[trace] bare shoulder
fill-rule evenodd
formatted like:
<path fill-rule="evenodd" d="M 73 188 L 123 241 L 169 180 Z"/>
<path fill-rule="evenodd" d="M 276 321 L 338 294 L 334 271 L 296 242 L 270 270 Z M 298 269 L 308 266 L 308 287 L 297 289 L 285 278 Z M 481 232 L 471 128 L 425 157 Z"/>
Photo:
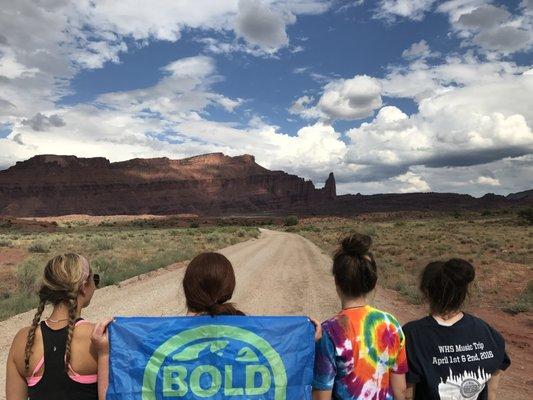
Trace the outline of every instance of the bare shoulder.
<path fill-rule="evenodd" d="M 18 359 L 20 354 L 24 354 L 27 339 L 30 328 L 31 327 L 27 326 L 19 330 L 14 337 L 12 343 L 10 351 L 8 357 L 13 360 Z"/>
<path fill-rule="evenodd" d="M 82 337 L 90 337 L 94 328 L 96 324 L 95 323 L 84 320 L 84 322 L 79 324 L 75 327 L 74 334 L 76 336 L 81 338 Z"/>
<path fill-rule="evenodd" d="M 25 345 L 29 331 L 31 327 L 27 326 L 19 330 L 16 334 L 13 340 L 12 345 L 14 347 L 21 344 L 22 342 L 25 347 Z"/>

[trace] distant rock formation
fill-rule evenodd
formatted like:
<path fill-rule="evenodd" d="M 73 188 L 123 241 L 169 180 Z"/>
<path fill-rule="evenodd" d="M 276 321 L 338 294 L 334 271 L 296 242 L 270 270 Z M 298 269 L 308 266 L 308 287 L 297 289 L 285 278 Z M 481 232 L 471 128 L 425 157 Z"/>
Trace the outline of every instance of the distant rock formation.
<path fill-rule="evenodd" d="M 80 158 L 73 156 L 39 155 L 0 172 L 0 214 L 15 216 L 41 216 L 75 214 L 107 215 L 120 214 L 171 214 L 175 213 L 222 214 L 236 214 L 319 209 L 323 203 L 333 200 L 335 196 L 335 177 L 331 173 L 323 189 L 316 189 L 312 182 L 281 171 L 271 171 L 257 164 L 253 155 L 230 157 L 220 153 L 214 153 L 178 160 L 165 158 L 137 159 L 113 163 L 104 158 Z"/>
<path fill-rule="evenodd" d="M 533 200 L 533 189 L 529 190 L 527 190 L 515 193 L 512 193 L 506 196 L 507 199 L 514 200 Z"/>

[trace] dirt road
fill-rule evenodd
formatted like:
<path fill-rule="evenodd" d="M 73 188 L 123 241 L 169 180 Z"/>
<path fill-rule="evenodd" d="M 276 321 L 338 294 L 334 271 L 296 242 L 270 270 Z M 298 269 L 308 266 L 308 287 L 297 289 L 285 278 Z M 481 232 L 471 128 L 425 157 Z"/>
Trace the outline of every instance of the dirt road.
<path fill-rule="evenodd" d="M 233 300 L 245 313 L 259 315 L 310 315 L 322 320 L 332 315 L 338 310 L 339 306 L 330 270 L 331 259 L 320 251 L 314 244 L 298 235 L 264 230 L 260 238 L 238 244 L 221 250 L 232 262 L 235 268 L 237 279 L 237 289 Z M 180 268 L 130 282 L 124 285 L 102 288 L 97 291 L 90 306 L 84 312 L 84 318 L 94 321 L 110 315 L 183 315 L 185 311 L 184 297 L 181 292 L 181 282 L 184 270 Z M 0 323 L 0 364 L 4 367 L 11 341 L 16 332 L 31 321 L 34 310 L 14 317 Z M 403 308 L 405 312 L 399 317 L 402 322 L 411 319 L 417 312 L 410 308 L 405 309 L 390 291 L 379 290 L 372 300 L 373 305 L 396 314 Z M 1 399 L 4 399 L 4 385 L 5 373 L 0 374 Z M 517 397 L 517 393 L 501 397 L 507 399 L 516 399 L 528 397 Z"/>

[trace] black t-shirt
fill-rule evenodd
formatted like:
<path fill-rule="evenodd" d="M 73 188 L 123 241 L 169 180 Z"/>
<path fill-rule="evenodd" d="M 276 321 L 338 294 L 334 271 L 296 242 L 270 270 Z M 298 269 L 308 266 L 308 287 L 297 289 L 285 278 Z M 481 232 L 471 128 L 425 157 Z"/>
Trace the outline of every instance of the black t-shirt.
<path fill-rule="evenodd" d="M 460 400 L 464 399 L 473 400 L 483 400 L 487 399 L 486 383 L 497 370 L 506 370 L 510 364 L 510 360 L 505 350 L 505 342 L 502 336 L 481 319 L 465 313 L 463 317 L 451 326 L 442 326 L 431 316 L 407 323 L 403 328 L 406 339 L 406 346 L 409 370 L 407 377 L 408 383 L 415 384 L 415 400 Z"/>

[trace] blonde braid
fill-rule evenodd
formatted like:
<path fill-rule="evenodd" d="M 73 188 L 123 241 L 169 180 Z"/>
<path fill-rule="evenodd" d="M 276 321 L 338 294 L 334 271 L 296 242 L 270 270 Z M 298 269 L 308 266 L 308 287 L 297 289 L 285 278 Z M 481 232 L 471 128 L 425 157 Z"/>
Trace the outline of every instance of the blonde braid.
<path fill-rule="evenodd" d="M 68 309 L 69 318 L 68 323 L 68 333 L 66 345 L 65 356 L 65 368 L 68 373 L 71 357 L 71 347 L 72 339 L 76 322 L 77 314 L 77 298 L 70 298 L 67 303 Z"/>
<path fill-rule="evenodd" d="M 41 298 L 35 315 L 32 322 L 30 329 L 29 328 L 25 349 L 25 371 L 27 375 L 29 371 L 29 363 L 30 357 L 32 353 L 32 349 L 35 338 L 35 333 L 41 319 L 42 314 L 44 310 L 46 303 L 46 299 Z"/>

